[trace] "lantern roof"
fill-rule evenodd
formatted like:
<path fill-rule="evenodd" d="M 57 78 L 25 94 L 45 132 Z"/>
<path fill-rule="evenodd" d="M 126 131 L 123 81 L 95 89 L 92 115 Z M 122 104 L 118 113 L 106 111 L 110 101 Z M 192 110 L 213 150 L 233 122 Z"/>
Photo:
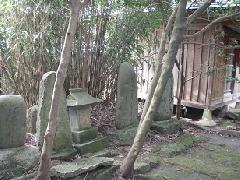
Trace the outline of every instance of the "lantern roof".
<path fill-rule="evenodd" d="M 88 92 L 87 88 L 73 88 L 75 89 L 70 89 L 70 94 L 67 98 L 67 106 L 85 106 L 92 105 L 102 102 L 103 100 L 98 98 L 92 97 L 92 96 L 88 94 Z"/>

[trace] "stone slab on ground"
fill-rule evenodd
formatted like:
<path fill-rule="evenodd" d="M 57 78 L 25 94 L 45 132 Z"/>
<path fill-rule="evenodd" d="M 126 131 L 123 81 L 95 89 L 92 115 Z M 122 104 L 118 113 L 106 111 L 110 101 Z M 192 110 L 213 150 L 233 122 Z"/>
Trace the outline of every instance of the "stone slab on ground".
<path fill-rule="evenodd" d="M 113 157 L 119 155 L 119 153 L 115 150 L 109 149 L 105 149 L 103 150 L 98 152 L 93 155 L 96 157 Z"/>
<path fill-rule="evenodd" d="M 203 127 L 212 127 L 216 126 L 216 122 L 213 120 L 209 120 L 204 119 L 200 120 L 194 123 L 196 124 Z"/>
<path fill-rule="evenodd" d="M 137 174 L 143 174 L 149 172 L 151 169 L 151 167 L 149 163 L 143 162 L 135 162 L 134 165 L 134 173 Z"/>
<path fill-rule="evenodd" d="M 98 133 L 98 129 L 96 127 L 92 127 L 94 128 L 91 128 L 79 131 L 72 131 L 73 141 L 73 142 L 77 144 L 84 143 L 93 139 L 96 138 Z"/>
<path fill-rule="evenodd" d="M 181 127 L 181 126 L 180 122 L 174 119 L 170 119 L 172 120 L 156 121 L 155 120 L 152 124 L 152 125 L 150 129 L 153 130 L 154 130 L 161 134 L 173 134 L 177 132 Z"/>
<path fill-rule="evenodd" d="M 32 146 L 23 146 L 16 148 L 4 149 L 0 150 L 0 179 L 9 179 L 20 176 L 27 171 L 37 164 L 39 160 L 40 154 L 37 147 Z"/>
<path fill-rule="evenodd" d="M 111 141 L 119 145 L 130 145 L 132 144 L 137 131 L 137 126 L 132 126 L 124 129 L 116 130 L 111 130 L 108 132 L 108 136 L 110 140 Z"/>
<path fill-rule="evenodd" d="M 77 154 L 77 150 L 73 148 L 65 149 L 67 148 L 63 149 L 61 150 L 63 151 L 60 150 L 56 152 L 53 152 L 52 155 L 52 159 L 63 160 L 68 160 L 72 158 Z"/>
<path fill-rule="evenodd" d="M 50 176 L 54 176 L 59 177 L 64 179 L 74 177 L 79 175 L 93 170 L 99 167 L 100 166 L 108 166 L 112 165 L 114 161 L 112 158 L 98 157 L 91 157 L 87 158 L 83 158 L 77 159 L 71 162 L 65 162 L 59 165 L 53 166 L 50 171 Z"/>
<path fill-rule="evenodd" d="M 95 171 L 85 173 L 80 176 L 77 177 L 73 179 L 69 179 L 72 180 L 110 180 L 112 175 L 114 174 L 119 167 L 120 166 L 113 165 L 111 166 L 107 166 L 102 168 Z"/>
<path fill-rule="evenodd" d="M 105 148 L 109 147 L 109 141 L 108 137 L 98 137 L 88 142 L 81 144 L 73 144 L 73 147 L 77 149 L 77 150 L 80 154 L 89 153 L 93 153 L 104 149 Z"/>

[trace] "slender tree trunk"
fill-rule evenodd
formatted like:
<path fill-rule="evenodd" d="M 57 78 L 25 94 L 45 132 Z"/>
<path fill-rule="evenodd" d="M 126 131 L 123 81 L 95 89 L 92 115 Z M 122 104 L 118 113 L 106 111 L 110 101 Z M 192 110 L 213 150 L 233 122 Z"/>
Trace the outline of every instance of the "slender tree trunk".
<path fill-rule="evenodd" d="M 161 38 L 160 49 L 157 64 L 157 68 L 153 77 L 149 90 L 148 95 L 145 102 L 143 111 L 141 116 L 141 120 L 140 123 L 143 121 L 144 117 L 145 116 L 148 109 L 151 101 L 160 76 L 161 75 L 161 71 L 162 59 L 165 53 L 165 46 L 167 38 L 167 36 L 170 32 L 172 28 L 172 26 L 174 22 L 178 6 L 177 6 L 170 17 L 168 23 L 166 27 L 162 33 Z M 192 14 L 187 18 L 187 23 L 186 21 L 187 26 L 194 22 L 198 16 L 200 16 L 211 4 L 215 0 L 205 0 L 204 4 L 203 4 Z"/>
<path fill-rule="evenodd" d="M 157 68 L 156 69 L 152 80 L 151 83 L 147 97 L 145 102 L 144 105 L 143 111 L 141 117 L 141 122 L 142 122 L 147 111 L 149 107 L 151 101 L 160 76 L 161 75 L 162 59 L 165 53 L 165 48 L 168 34 L 169 34 L 172 28 L 176 15 L 178 7 L 179 6 L 177 6 L 172 13 L 169 19 L 165 29 L 163 31 L 161 35 L 160 49 L 158 55 L 158 59 L 156 63 Z"/>
<path fill-rule="evenodd" d="M 181 0 L 178 8 L 175 22 L 169 46 L 169 49 L 166 55 L 163 56 L 162 72 L 153 95 L 151 102 L 142 122 L 139 126 L 137 133 L 135 137 L 134 142 L 127 156 L 124 160 L 123 163 L 120 168 L 123 177 L 126 177 L 131 176 L 135 161 L 143 145 L 145 137 L 150 127 L 153 118 L 158 106 L 160 102 L 166 85 L 172 72 L 173 67 L 175 62 L 176 56 L 179 46 L 183 39 L 183 35 L 185 31 L 186 27 L 186 20 L 185 16 L 187 0 Z"/>
<path fill-rule="evenodd" d="M 81 1 L 79 0 L 71 0 L 70 3 L 71 10 L 70 14 L 70 18 L 68 28 L 65 37 L 63 48 L 61 55 L 60 63 L 56 73 L 56 80 L 54 85 L 52 98 L 52 102 L 49 114 L 49 120 L 47 128 L 45 133 L 44 140 L 41 157 L 40 160 L 40 167 L 39 165 L 37 180 L 47 180 L 48 178 L 48 174 L 51 164 L 51 157 L 53 145 L 53 140 L 55 135 L 57 124 L 59 117 L 59 106 L 60 94 L 66 75 L 67 70 L 71 55 L 71 51 L 75 33 L 76 33 L 77 22 L 78 20 L 80 8 L 88 2 L 88 0 L 86 0 L 86 2 L 81 3 Z"/>

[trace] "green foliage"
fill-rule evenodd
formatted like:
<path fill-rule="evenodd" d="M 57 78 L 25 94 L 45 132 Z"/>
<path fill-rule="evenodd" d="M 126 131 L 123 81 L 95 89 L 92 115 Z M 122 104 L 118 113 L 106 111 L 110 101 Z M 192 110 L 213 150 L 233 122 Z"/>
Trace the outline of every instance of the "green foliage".
<path fill-rule="evenodd" d="M 115 85 L 111 82 L 116 82 L 116 70 L 120 62 L 127 61 L 133 64 L 137 64 L 137 60 L 141 59 L 147 43 L 150 46 L 157 42 L 150 41 L 154 29 L 159 27 L 161 24 L 165 24 L 171 11 L 171 1 L 152 1 L 142 0 L 138 1 L 120 0 L 96 0 L 91 2 L 88 8 L 83 9 L 83 12 L 80 17 L 80 22 L 77 30 L 76 39 L 74 43 L 73 56 L 69 70 L 68 80 L 71 87 L 88 87 L 93 95 L 98 96 L 110 91 L 105 89 Z M 62 0 L 41 0 L 37 1 L 25 0 L 0 0 L 0 37 L 1 63 L 4 82 L 4 88 L 14 89 L 18 93 L 24 96 L 28 105 L 36 103 L 39 83 L 43 74 L 50 70 L 56 70 L 60 58 L 61 48 L 67 26 L 69 10 L 68 1 Z M 108 75 L 112 72 L 112 76 Z"/>
<path fill-rule="evenodd" d="M 0 44 L 0 48 L 1 52 L 4 77 L 5 88 L 13 88 L 18 93 L 22 94 L 25 98 L 27 103 L 30 104 L 36 102 L 38 89 L 38 83 L 40 80 L 43 73 L 50 70 L 54 70 L 57 65 L 56 59 L 59 59 L 61 48 L 61 38 L 65 31 L 65 18 L 67 11 L 61 4 L 60 1 L 48 1 L 50 2 L 40 1 L 36 2 L 32 1 L 23 1 L 25 0 L 17 1 L 10 0 L 0 4 L 3 13 L 0 17 L 1 28 L 0 29 L 0 35 L 1 39 Z"/>
<path fill-rule="evenodd" d="M 171 13 L 170 2 L 168 3 L 165 1 L 151 4 L 149 1 L 143 0 L 141 1 L 124 1 L 124 6 L 125 8 L 122 12 L 118 14 L 116 18 L 112 18 L 108 26 L 108 36 L 106 41 L 107 47 L 107 55 L 113 59 L 115 59 L 117 63 L 120 63 L 126 61 L 136 64 L 138 59 L 140 59 L 143 55 L 144 49 L 146 49 L 144 42 L 148 41 L 151 37 L 154 30 L 162 25 L 167 21 L 170 14 Z M 155 42 L 152 42 L 151 46 Z"/>

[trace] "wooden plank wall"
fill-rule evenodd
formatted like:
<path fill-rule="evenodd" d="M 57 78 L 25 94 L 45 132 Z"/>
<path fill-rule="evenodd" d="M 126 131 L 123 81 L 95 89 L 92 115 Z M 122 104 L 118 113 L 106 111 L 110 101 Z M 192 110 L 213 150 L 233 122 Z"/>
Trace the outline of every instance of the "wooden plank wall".
<path fill-rule="evenodd" d="M 222 77 L 225 72 L 221 71 L 214 72 L 213 74 L 209 74 L 209 68 L 213 67 L 214 65 L 218 67 L 222 66 L 224 62 L 215 61 L 215 58 L 220 58 L 215 55 L 215 45 L 210 45 L 210 43 L 214 43 L 214 29 L 207 31 L 202 35 L 195 38 L 189 39 L 184 42 L 183 49 L 184 53 L 183 62 L 183 73 L 187 81 L 184 86 L 183 93 L 183 99 L 182 97 L 183 102 L 186 102 L 194 107 L 194 105 L 198 104 L 201 106 L 206 106 L 211 104 L 211 98 L 217 97 L 218 98 L 223 96 L 223 89 L 224 84 L 221 79 L 217 78 L 221 75 Z M 179 77 L 175 77 L 174 78 L 174 95 L 178 98 L 178 89 L 180 86 Z M 195 33 L 199 27 L 197 25 L 196 29 L 192 28 L 188 29 L 187 33 L 191 34 Z M 181 76 L 175 72 L 177 68 L 174 68 L 173 73 L 174 75 Z M 181 54 L 180 52 L 177 59 L 181 59 Z"/>
<path fill-rule="evenodd" d="M 214 60 L 215 58 L 214 65 L 214 71 L 212 81 L 212 86 L 211 99 L 212 103 L 219 103 L 223 101 L 225 86 L 225 74 L 226 76 L 225 66 L 226 62 L 225 61 L 225 54 L 224 50 L 216 46 L 215 49 Z"/>

